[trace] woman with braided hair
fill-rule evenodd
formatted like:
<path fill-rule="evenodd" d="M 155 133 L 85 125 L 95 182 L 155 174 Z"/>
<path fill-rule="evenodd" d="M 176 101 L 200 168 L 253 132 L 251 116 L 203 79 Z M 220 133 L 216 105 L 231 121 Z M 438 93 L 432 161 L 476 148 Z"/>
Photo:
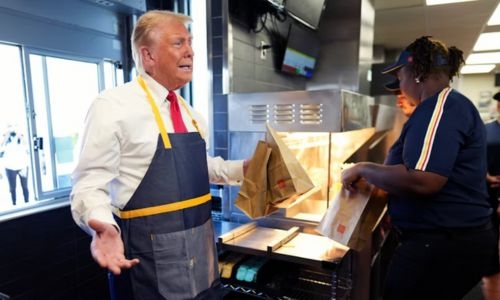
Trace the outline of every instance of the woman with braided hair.
<path fill-rule="evenodd" d="M 360 162 L 342 172 L 342 185 L 352 192 L 356 191 L 358 181 L 362 179 L 388 192 L 388 210 L 394 230 L 399 234 L 399 244 L 391 261 L 384 289 L 384 300 L 399 299 L 443 299 L 459 300 L 487 274 L 493 274 L 499 267 L 491 263 L 495 255 L 496 238 L 490 219 L 493 210 L 489 204 L 485 181 L 486 171 L 486 140 L 485 127 L 475 106 L 467 97 L 449 86 L 464 62 L 462 51 L 455 47 L 448 47 L 442 42 L 426 35 L 417 39 L 402 52 L 395 63 L 383 70 L 397 77 L 401 93 L 417 106 L 403 128 L 400 137 L 391 148 L 384 165 L 367 162 Z"/>

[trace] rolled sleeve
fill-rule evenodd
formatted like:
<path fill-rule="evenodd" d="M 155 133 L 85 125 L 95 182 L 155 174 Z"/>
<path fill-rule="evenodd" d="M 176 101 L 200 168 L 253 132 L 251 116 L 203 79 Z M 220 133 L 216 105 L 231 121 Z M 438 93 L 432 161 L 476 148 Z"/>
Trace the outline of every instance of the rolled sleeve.
<path fill-rule="evenodd" d="M 106 206 L 95 206 L 90 209 L 86 209 L 82 210 L 78 209 L 76 206 L 72 206 L 72 213 L 77 225 L 90 235 L 93 235 L 93 229 L 89 227 L 88 222 L 92 219 L 111 224 L 117 228 L 119 227 L 114 218 L 112 211 Z M 76 201 L 83 204 L 83 201 Z"/>

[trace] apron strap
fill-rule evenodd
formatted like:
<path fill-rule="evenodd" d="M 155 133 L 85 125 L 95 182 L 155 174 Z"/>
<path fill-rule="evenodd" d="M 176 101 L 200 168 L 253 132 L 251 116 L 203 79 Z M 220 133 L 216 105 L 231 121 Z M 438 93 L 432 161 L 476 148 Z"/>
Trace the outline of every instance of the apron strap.
<path fill-rule="evenodd" d="M 185 99 L 181 96 L 179 94 L 178 99 L 181 104 L 185 109 L 190 117 L 193 125 L 199 133 L 202 139 L 205 140 L 205 135 L 200 129 L 197 122 L 193 117 L 191 111 L 186 103 Z"/>
<path fill-rule="evenodd" d="M 161 134 L 165 149 L 172 149 L 171 144 L 165 126 L 158 108 L 152 96 L 150 91 L 147 86 L 144 80 L 141 76 L 137 77 L 138 82 L 141 87 L 145 92 L 149 103 L 153 112 L 157 124 Z"/>
<path fill-rule="evenodd" d="M 155 117 L 155 120 L 160 131 L 164 145 L 165 149 L 171 149 L 171 143 L 169 138 L 162 118 L 158 108 L 152 96 L 150 91 L 141 75 L 139 76 L 137 78 L 139 84 L 146 94 L 148 102 L 150 105 L 152 110 Z M 199 133 L 202 138 L 205 139 L 204 134 L 201 132 L 197 122 L 193 117 L 191 112 L 186 103 L 185 99 L 179 96 L 180 102 L 183 106 L 189 115 L 192 121 L 193 125 Z"/>

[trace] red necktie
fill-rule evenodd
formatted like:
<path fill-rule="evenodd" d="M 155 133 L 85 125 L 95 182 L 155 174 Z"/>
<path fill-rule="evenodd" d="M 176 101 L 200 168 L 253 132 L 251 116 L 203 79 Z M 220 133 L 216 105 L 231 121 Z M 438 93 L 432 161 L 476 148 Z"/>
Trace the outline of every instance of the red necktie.
<path fill-rule="evenodd" d="M 176 94 L 172 91 L 169 91 L 168 96 L 167 94 L 167 99 L 170 103 L 170 109 L 171 119 L 174 127 L 174 131 L 177 133 L 186 133 L 187 129 L 182 119 L 182 117 L 179 106 L 178 101 Z"/>

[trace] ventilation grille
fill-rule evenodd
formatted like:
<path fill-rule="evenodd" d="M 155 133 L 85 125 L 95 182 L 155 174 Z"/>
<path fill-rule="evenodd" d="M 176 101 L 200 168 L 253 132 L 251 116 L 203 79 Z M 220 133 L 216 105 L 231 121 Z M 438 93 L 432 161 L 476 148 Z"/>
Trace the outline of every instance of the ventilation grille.
<path fill-rule="evenodd" d="M 275 104 L 274 107 L 273 114 L 274 120 L 276 124 L 293 124 L 295 121 L 295 104 Z"/>
<path fill-rule="evenodd" d="M 283 125 L 290 124 L 315 125 L 319 125 L 323 123 L 323 104 L 317 103 L 312 103 L 310 104 L 255 104 L 249 106 L 249 119 L 251 124 L 262 124 L 266 123 L 283 124 Z"/>
<path fill-rule="evenodd" d="M 265 104 L 261 104 L 263 105 L 251 105 L 249 114 L 250 116 L 250 122 L 253 124 L 261 124 L 265 123 L 269 121 L 269 105 Z"/>
<path fill-rule="evenodd" d="M 320 104 L 301 104 L 300 107 L 300 123 L 303 124 L 311 124 L 318 125 L 322 123 L 323 117 L 323 109 L 322 104 L 318 103 Z"/>

